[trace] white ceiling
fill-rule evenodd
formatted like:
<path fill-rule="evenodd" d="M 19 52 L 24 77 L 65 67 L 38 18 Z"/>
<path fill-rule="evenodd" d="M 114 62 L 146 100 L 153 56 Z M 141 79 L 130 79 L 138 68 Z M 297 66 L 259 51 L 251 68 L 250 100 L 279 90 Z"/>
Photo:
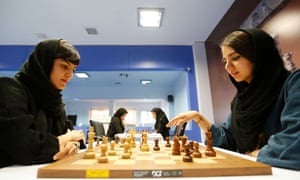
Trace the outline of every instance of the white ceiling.
<path fill-rule="evenodd" d="M 235 0 L 0 0 L 0 45 L 13 44 L 35 44 L 44 38 L 37 37 L 39 33 L 46 35 L 47 38 L 64 38 L 75 44 L 124 45 L 158 44 L 162 45 L 190 45 L 197 41 L 205 41 L 215 27 Z M 137 26 L 137 7 L 150 7 L 165 8 L 165 14 L 164 14 L 161 28 L 141 28 Z M 88 35 L 85 28 L 92 27 L 97 29 L 99 35 Z"/>

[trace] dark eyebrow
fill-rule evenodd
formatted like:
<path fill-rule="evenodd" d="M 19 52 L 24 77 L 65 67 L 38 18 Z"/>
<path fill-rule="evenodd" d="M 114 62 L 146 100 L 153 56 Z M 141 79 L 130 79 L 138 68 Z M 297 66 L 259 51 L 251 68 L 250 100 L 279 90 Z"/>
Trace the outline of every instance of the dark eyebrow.
<path fill-rule="evenodd" d="M 238 54 L 238 53 L 234 51 L 232 52 L 227 56 L 233 56 L 234 54 Z"/>
<path fill-rule="evenodd" d="M 235 54 L 239 54 L 235 51 L 232 52 L 227 55 L 230 57 L 231 57 Z M 222 60 L 223 62 L 227 59 L 223 57 Z"/>

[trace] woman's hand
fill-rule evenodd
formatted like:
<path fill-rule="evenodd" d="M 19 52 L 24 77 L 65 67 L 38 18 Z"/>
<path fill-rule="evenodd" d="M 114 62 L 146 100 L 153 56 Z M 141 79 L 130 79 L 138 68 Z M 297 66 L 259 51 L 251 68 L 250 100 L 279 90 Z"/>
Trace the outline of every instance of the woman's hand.
<path fill-rule="evenodd" d="M 80 143 L 75 141 L 73 142 L 74 141 L 70 141 L 64 144 L 60 145 L 60 151 L 56 153 L 53 157 L 53 160 L 59 160 L 69 156 L 70 155 L 77 153 L 79 149 Z"/>
<path fill-rule="evenodd" d="M 85 138 L 84 134 L 82 130 L 68 130 L 67 133 L 64 134 L 60 136 L 58 136 L 59 144 L 61 145 L 65 144 L 70 141 L 78 141 L 83 140 L 85 143 Z"/>
<path fill-rule="evenodd" d="M 253 157 L 257 157 L 259 153 L 260 149 L 257 149 L 251 152 L 247 152 L 246 154 Z"/>
<path fill-rule="evenodd" d="M 85 138 L 84 134 L 82 130 L 74 130 L 70 131 L 70 129 L 67 133 L 68 135 L 69 133 L 71 137 L 71 141 L 76 141 L 85 140 Z"/>
<path fill-rule="evenodd" d="M 206 132 L 210 129 L 211 125 L 211 123 L 198 112 L 196 111 L 187 111 L 189 112 L 182 113 L 173 118 L 166 126 L 168 127 L 172 126 L 176 126 L 181 125 L 191 120 L 194 120 L 199 127 Z"/>

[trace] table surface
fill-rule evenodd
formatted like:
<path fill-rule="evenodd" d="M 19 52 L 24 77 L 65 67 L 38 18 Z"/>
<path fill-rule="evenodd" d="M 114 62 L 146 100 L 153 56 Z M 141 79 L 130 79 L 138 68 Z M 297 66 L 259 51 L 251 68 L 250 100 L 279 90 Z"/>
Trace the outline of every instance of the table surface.
<path fill-rule="evenodd" d="M 260 180 L 266 180 L 270 179 L 275 180 L 281 180 L 284 178 L 289 180 L 300 179 L 300 171 L 297 171 L 285 169 L 280 168 L 272 167 L 272 171 L 273 173 L 272 175 L 246 176 L 229 176 L 207 177 L 201 177 L 201 179 L 205 179 L 214 180 L 212 179 L 221 180 L 227 179 L 234 180 L 238 179 L 245 180 L 253 180 L 251 179 Z M 38 179 L 40 178 L 37 178 L 37 169 L 46 165 L 44 164 L 40 165 L 22 166 L 12 166 L 0 169 L 0 175 L 1 179 L 16 179 L 14 180 L 23 179 Z M 255 161 L 255 158 L 250 157 L 248 156 L 218 148 L 215 149 L 222 151 L 223 151 L 227 153 L 250 160 Z M 54 178 L 42 178 L 40 179 L 46 180 L 54 180 Z M 193 178 L 188 178 L 191 179 L 199 179 L 199 177 L 195 177 Z M 66 178 L 66 180 L 72 180 L 73 178 Z M 76 180 L 80 180 L 80 178 L 75 178 L 73 179 Z M 145 179 L 154 179 L 152 178 L 142 178 Z M 61 177 L 60 180 L 62 180 Z M 121 178 L 116 178 L 119 179 Z M 182 178 L 177 178 L 180 179 Z"/>

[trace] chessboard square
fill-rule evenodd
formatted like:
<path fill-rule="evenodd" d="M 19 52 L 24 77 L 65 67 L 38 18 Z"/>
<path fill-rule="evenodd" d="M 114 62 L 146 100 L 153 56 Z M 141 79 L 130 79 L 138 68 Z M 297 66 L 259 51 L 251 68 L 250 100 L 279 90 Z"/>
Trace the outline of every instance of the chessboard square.
<path fill-rule="evenodd" d="M 178 155 L 178 156 L 175 155 L 171 157 L 173 160 L 182 160 L 182 156 Z"/>
<path fill-rule="evenodd" d="M 160 160 L 155 160 L 155 164 L 158 165 L 168 165 L 175 164 L 177 163 L 173 160 L 167 159 L 163 160 L 164 159 Z"/>
<path fill-rule="evenodd" d="M 153 156 L 157 158 L 164 157 L 169 157 L 169 154 L 165 153 L 154 153 Z"/>
<path fill-rule="evenodd" d="M 112 164 L 117 165 L 134 165 L 135 164 L 135 160 L 129 159 L 120 159 L 116 161 Z"/>
<path fill-rule="evenodd" d="M 108 156 L 108 159 L 111 160 L 116 160 L 120 158 L 117 156 Z"/>
<path fill-rule="evenodd" d="M 152 154 L 152 152 L 148 151 L 142 151 L 138 152 L 138 155 L 141 156 L 148 156 Z"/>
<path fill-rule="evenodd" d="M 153 160 L 153 157 L 151 156 L 138 156 L 134 159 L 137 160 Z"/>
<path fill-rule="evenodd" d="M 212 159 L 200 158 L 193 158 L 193 161 L 196 163 L 198 163 L 203 164 L 201 163 L 205 164 L 218 163 Z"/>
<path fill-rule="evenodd" d="M 211 157 L 209 158 L 216 159 L 227 159 L 225 157 L 218 154 L 217 153 L 216 157 Z"/>
<path fill-rule="evenodd" d="M 84 165 L 95 164 L 96 163 L 96 159 L 80 159 L 72 163 L 74 165 Z"/>

